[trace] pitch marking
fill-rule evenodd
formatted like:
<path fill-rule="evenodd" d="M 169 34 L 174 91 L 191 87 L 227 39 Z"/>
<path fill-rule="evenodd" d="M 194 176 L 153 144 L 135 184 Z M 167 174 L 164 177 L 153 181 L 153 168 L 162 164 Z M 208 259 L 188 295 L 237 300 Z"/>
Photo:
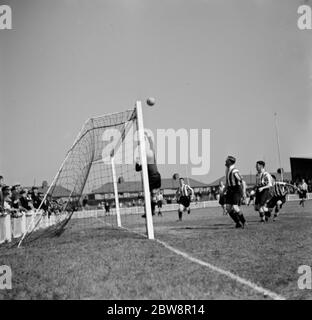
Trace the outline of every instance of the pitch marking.
<path fill-rule="evenodd" d="M 255 291 L 266 296 L 271 298 L 274 300 L 286 300 L 286 298 L 282 296 L 260 286 L 250 281 L 232 273 L 232 272 L 224 270 L 211 264 L 201 260 L 193 257 L 188 254 L 177 249 L 173 247 L 162 241 L 155 239 L 155 241 L 176 254 L 182 256 L 190 261 L 198 264 L 226 276 L 235 281 L 239 283 L 249 287 Z M 120 227 L 120 229 L 137 234 L 147 239 L 146 235 L 140 233 L 135 231 L 130 230 L 124 227 Z M 104 224 L 108 224 L 106 223 L 97 218 L 99 220 Z"/>
<path fill-rule="evenodd" d="M 286 300 L 286 298 L 273 292 L 262 287 L 252 282 L 234 274 L 232 272 L 224 270 L 211 264 L 198 259 L 193 257 L 186 253 L 172 247 L 164 242 L 161 241 L 156 239 L 155 241 L 159 243 L 165 247 L 178 255 L 180 255 L 189 260 L 193 262 L 208 268 L 212 270 L 228 277 L 235 281 L 240 283 L 251 288 L 259 293 L 260 293 L 273 299 L 274 300 Z"/>

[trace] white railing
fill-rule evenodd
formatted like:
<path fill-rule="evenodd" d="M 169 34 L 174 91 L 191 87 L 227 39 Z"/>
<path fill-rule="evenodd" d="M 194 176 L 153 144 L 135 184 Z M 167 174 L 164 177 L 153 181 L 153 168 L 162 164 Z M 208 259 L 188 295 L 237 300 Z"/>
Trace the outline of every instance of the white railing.
<path fill-rule="evenodd" d="M 10 242 L 14 239 L 22 237 L 26 232 L 34 226 L 41 214 L 40 210 L 37 212 L 31 211 L 26 213 L 24 213 L 17 217 L 13 217 L 8 214 L 4 216 L 0 216 L 0 244 L 6 242 Z M 65 218 L 66 214 L 61 214 L 56 216 L 52 214 L 49 218 L 47 215 L 43 215 L 40 223 L 36 226 L 35 230 L 44 229 L 49 227 L 59 222 Z"/>
<path fill-rule="evenodd" d="M 37 220 L 36 218 L 40 216 L 42 212 L 29 212 L 18 217 L 11 217 L 10 215 L 0 216 L 0 244 L 7 242 L 11 242 L 15 238 L 20 238 L 30 227 L 30 225 L 34 225 Z M 72 218 L 77 219 L 99 217 L 110 215 L 116 215 L 116 211 L 113 207 L 109 213 L 105 213 L 105 210 L 90 210 L 78 211 L 73 214 Z M 56 224 L 61 221 L 66 217 L 66 214 L 59 214 L 57 215 L 51 215 L 49 218 L 48 215 L 44 215 L 35 230 L 44 229 Z M 199 209 L 213 207 L 218 207 L 219 205 L 218 200 L 211 201 L 191 202 L 191 209 Z M 143 214 L 144 212 L 144 206 L 139 207 L 130 207 L 120 208 L 120 215 Z M 167 204 L 163 205 L 162 210 L 165 212 L 178 210 L 178 204 L 174 203 L 175 204 Z M 298 201 L 300 197 L 296 194 L 287 195 L 287 201 Z M 312 193 L 307 193 L 307 199 L 312 200 Z"/>
<path fill-rule="evenodd" d="M 299 200 L 299 195 L 297 194 L 291 194 L 287 196 L 287 201 L 299 201 L 300 199 Z M 310 200 L 312 200 L 312 193 L 308 193 L 307 195 L 307 199 Z"/>

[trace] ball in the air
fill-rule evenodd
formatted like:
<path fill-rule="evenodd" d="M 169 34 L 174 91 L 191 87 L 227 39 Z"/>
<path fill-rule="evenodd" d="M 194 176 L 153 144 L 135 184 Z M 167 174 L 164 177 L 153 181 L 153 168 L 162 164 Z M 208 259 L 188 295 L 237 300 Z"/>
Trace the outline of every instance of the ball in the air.
<path fill-rule="evenodd" d="M 146 101 L 147 105 L 152 106 L 155 104 L 155 98 L 151 97 L 149 97 Z"/>

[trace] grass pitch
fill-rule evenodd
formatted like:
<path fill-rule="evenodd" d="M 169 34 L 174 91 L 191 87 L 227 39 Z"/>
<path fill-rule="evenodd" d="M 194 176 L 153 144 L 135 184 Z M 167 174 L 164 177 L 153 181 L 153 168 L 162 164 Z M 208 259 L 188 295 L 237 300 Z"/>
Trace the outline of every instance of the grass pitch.
<path fill-rule="evenodd" d="M 138 234 L 106 226 L 97 219 L 90 220 L 87 224 L 77 220 L 73 220 L 66 231 L 59 237 L 42 237 L 20 249 L 13 248 L 8 245 L 0 246 L 0 265 L 9 265 L 12 270 L 12 290 L 0 290 L 0 299 L 173 299 L 268 299 L 254 290 L 205 267 L 199 265 L 175 254 L 155 241 L 149 241 Z M 177 222 L 177 212 L 165 212 L 162 217 L 155 216 L 154 221 L 156 238 L 194 257 L 240 276 L 289 299 L 312 299 L 312 290 L 299 290 L 297 285 L 298 277 L 298 266 L 303 265 L 312 265 L 312 200 L 303 208 L 299 207 L 297 202 L 287 203 L 279 217 L 278 221 L 260 225 L 258 216 L 252 207 L 242 207 L 249 225 L 243 230 L 234 228 L 232 221 L 228 216 L 223 216 L 221 208 L 210 208 L 193 210 L 190 215 L 185 213 L 182 222 Z M 144 221 L 140 216 L 127 217 L 128 225 L 137 232 L 145 232 Z"/>

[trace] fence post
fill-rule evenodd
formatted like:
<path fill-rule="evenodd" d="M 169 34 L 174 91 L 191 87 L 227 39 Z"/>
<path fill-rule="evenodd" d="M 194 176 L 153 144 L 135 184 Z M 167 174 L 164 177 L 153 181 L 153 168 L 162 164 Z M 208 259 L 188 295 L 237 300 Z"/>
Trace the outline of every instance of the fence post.
<path fill-rule="evenodd" d="M 13 241 L 12 240 L 12 232 L 11 219 L 11 215 L 9 214 L 8 213 L 5 217 L 5 239 L 9 242 Z"/>
<path fill-rule="evenodd" d="M 26 227 L 26 213 L 23 213 L 22 217 L 21 218 L 21 231 L 22 235 L 26 233 L 27 228 Z"/>

